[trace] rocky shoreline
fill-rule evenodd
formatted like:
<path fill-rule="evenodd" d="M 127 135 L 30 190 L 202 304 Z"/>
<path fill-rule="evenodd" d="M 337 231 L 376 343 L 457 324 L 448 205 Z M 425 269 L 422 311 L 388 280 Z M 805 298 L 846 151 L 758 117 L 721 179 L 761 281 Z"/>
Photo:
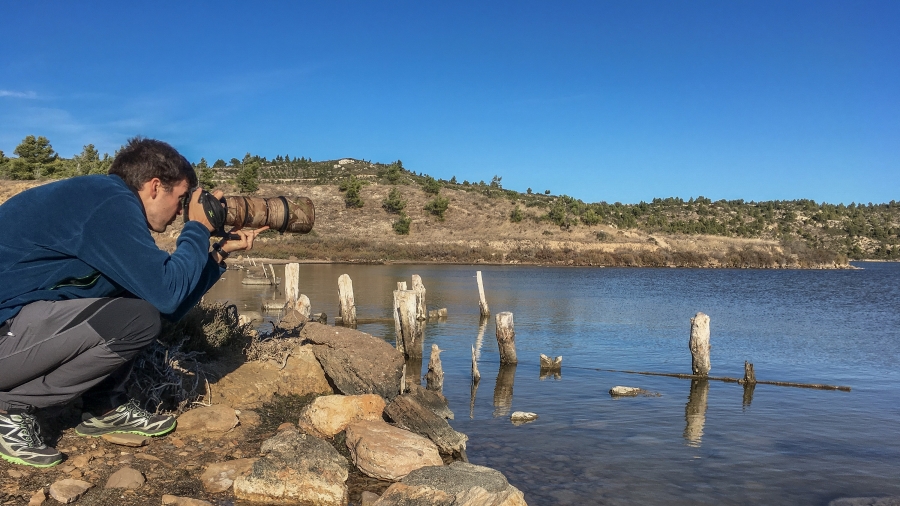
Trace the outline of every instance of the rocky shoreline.
<path fill-rule="evenodd" d="M 403 392 L 404 356 L 385 341 L 359 331 L 311 322 L 296 322 L 278 335 L 277 353 L 284 356 L 252 361 L 231 354 L 203 366 L 207 389 L 200 402 L 179 416 L 176 431 L 160 439 L 121 434 L 88 439 L 73 434 L 80 413 L 76 406 L 67 406 L 42 417 L 49 442 L 66 454 L 66 460 L 56 467 L 41 469 L 0 463 L 0 494 L 3 504 L 41 505 L 52 500 L 88 506 L 162 504 L 193 506 L 219 504 L 390 505 L 472 505 L 513 506 L 526 504 L 523 494 L 498 471 L 466 463 L 466 436 L 452 429 L 446 418 L 453 416 L 443 395 L 411 381 Z"/>

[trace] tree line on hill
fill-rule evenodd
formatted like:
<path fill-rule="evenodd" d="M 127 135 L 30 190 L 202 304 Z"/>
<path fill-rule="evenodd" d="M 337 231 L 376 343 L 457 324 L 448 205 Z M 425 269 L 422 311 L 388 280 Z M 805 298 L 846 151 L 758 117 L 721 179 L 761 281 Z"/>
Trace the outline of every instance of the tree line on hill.
<path fill-rule="evenodd" d="M 526 220 L 551 223 L 566 231 L 578 226 L 592 227 L 602 224 L 620 229 L 636 229 L 651 233 L 690 235 L 694 234 L 779 240 L 783 243 L 802 242 L 808 247 L 827 250 L 856 259 L 900 259 L 900 203 L 832 204 L 805 199 L 758 202 L 739 200 L 713 200 L 701 196 L 685 200 L 673 197 L 632 204 L 599 202 L 587 203 L 566 195 L 551 195 L 550 189 L 535 194 L 530 187 L 523 193 L 503 188 L 502 177 L 495 175 L 489 183 L 438 179 L 405 169 L 400 160 L 387 164 L 356 160 L 322 161 L 278 155 L 273 159 L 247 153 L 243 158 L 217 159 L 210 166 L 205 158 L 194 164 L 202 186 L 212 188 L 223 183 L 233 184 L 243 193 L 257 192 L 260 182 L 277 182 L 303 184 L 338 184 L 348 208 L 358 208 L 365 205 L 358 193 L 362 187 L 372 181 L 398 186 L 415 185 L 432 197 L 424 209 L 442 221 L 450 201 L 439 193 L 443 187 L 482 194 L 488 198 L 507 198 L 515 205 L 509 217 L 511 223 Z M 81 153 L 65 159 L 56 153 L 46 137 L 29 135 L 14 150 L 15 157 L 9 158 L 0 150 L 0 179 L 23 180 L 58 179 L 91 174 L 105 174 L 115 155 L 100 154 L 92 144 L 85 145 Z M 410 220 L 404 209 L 406 203 L 398 189 L 382 202 L 382 208 L 398 216 L 393 228 L 398 234 L 408 233 Z M 597 230 L 598 241 L 608 239 L 608 233 Z"/>

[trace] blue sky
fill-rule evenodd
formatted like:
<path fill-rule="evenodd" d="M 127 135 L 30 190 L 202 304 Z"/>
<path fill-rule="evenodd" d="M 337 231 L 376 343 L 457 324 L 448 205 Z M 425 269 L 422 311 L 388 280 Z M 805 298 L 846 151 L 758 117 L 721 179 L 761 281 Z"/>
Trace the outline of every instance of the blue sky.
<path fill-rule="evenodd" d="M 408 169 L 447 179 L 489 180 L 499 174 L 505 188 L 567 194 L 588 202 L 634 202 L 668 196 L 760 200 L 807 198 L 835 203 L 900 201 L 900 2 L 892 1 L 783 1 L 393 2 L 2 2 L 0 12 L 0 148 L 9 156 L 25 135 L 45 135 L 60 154 L 69 158 L 90 142 L 109 153 L 138 133 L 170 142 L 192 160 L 241 157 L 245 154 L 306 156 L 318 160 L 348 157 L 385 162 L 401 159 Z"/>

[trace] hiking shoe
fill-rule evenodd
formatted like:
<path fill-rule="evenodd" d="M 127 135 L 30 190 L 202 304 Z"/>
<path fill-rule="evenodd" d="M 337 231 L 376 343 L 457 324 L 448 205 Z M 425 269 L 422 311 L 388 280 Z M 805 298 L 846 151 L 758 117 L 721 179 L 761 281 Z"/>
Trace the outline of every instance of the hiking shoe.
<path fill-rule="evenodd" d="M 167 434 L 176 428 L 176 420 L 174 416 L 160 415 L 154 415 L 141 408 L 134 399 L 103 416 L 89 416 L 74 429 L 78 435 L 95 437 L 111 433 L 128 433 L 146 436 L 158 436 Z"/>
<path fill-rule="evenodd" d="M 40 428 L 34 416 L 26 413 L 4 414 L 0 413 L 0 457 L 12 463 L 37 467 L 50 467 L 60 463 L 63 459 L 62 454 L 54 448 L 45 445 L 40 436 Z"/>

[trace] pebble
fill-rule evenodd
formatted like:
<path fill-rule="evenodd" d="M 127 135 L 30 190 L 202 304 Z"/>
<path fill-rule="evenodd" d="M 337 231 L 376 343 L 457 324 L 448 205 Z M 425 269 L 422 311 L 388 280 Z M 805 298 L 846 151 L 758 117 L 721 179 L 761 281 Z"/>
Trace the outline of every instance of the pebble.
<path fill-rule="evenodd" d="M 511 414 L 510 419 L 513 424 L 518 425 L 531 422 L 537 419 L 538 415 L 536 413 L 517 411 Z"/>
<path fill-rule="evenodd" d="M 47 498 L 46 491 L 42 488 L 35 492 L 31 497 L 29 501 L 28 506 L 40 506 L 44 503 Z"/>
<path fill-rule="evenodd" d="M 72 465 L 78 468 L 82 468 L 87 466 L 91 459 L 91 456 L 83 454 L 76 457 L 72 460 Z"/>
<path fill-rule="evenodd" d="M 139 471 L 129 467 L 123 467 L 112 474 L 108 479 L 105 488 L 114 488 L 135 489 L 141 487 L 146 481 L 142 473 Z"/>

